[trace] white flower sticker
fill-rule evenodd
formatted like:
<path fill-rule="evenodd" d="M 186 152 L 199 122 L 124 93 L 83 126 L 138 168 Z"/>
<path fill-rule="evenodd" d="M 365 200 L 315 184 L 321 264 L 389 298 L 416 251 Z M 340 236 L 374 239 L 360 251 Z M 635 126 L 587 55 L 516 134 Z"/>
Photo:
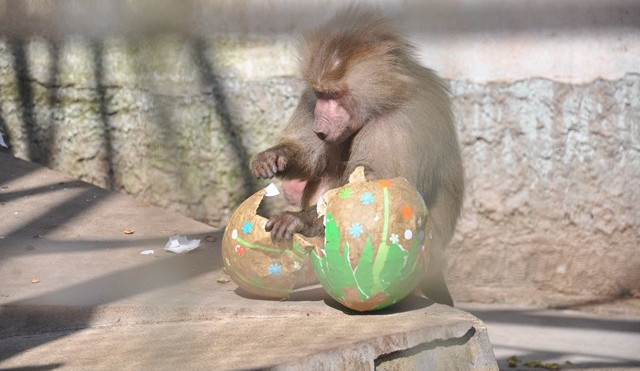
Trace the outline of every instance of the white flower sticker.
<path fill-rule="evenodd" d="M 404 233 L 404 237 L 406 240 L 410 240 L 413 236 L 413 232 L 409 229 L 406 229 Z"/>
<path fill-rule="evenodd" d="M 398 234 L 392 233 L 390 237 L 390 242 L 397 245 L 399 242 L 399 238 Z"/>

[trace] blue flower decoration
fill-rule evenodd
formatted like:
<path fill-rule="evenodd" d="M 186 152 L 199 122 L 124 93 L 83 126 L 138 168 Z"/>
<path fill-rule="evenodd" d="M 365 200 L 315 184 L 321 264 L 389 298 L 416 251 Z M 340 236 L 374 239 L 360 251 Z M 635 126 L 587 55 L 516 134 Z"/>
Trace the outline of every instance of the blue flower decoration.
<path fill-rule="evenodd" d="M 354 223 L 349 229 L 349 231 L 350 235 L 357 238 L 358 237 L 363 233 L 363 227 L 362 225 L 358 223 Z"/>
<path fill-rule="evenodd" d="M 375 197 L 372 193 L 368 192 L 366 192 L 361 196 L 360 201 L 365 205 L 369 205 L 373 203 L 375 199 Z"/>
<path fill-rule="evenodd" d="M 246 222 L 245 222 L 241 228 L 244 234 L 248 234 L 252 232 L 253 223 L 252 223 L 248 221 Z"/>
<path fill-rule="evenodd" d="M 282 272 L 282 266 L 276 263 L 272 263 L 269 267 L 268 269 L 270 274 L 275 276 L 279 276 Z"/>

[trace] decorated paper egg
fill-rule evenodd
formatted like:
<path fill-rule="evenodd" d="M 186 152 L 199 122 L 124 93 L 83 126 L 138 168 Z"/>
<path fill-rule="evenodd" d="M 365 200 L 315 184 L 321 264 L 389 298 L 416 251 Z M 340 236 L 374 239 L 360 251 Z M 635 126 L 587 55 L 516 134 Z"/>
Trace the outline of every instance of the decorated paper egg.
<path fill-rule="evenodd" d="M 325 193 L 318 205 L 318 214 L 324 215 L 325 231 L 324 246 L 318 246 L 310 253 L 314 269 L 322 285 L 331 296 L 345 306 L 358 311 L 382 309 L 400 300 L 413 291 L 421 279 L 426 266 L 428 241 L 425 237 L 428 213 L 424 200 L 415 187 L 402 178 L 374 181 L 366 181 L 363 170 L 360 166 L 351 176 L 349 184 Z"/>
<path fill-rule="evenodd" d="M 275 241 L 271 239 L 271 234 L 264 229 L 267 219 L 257 214 L 257 209 L 265 195 L 269 196 L 279 194 L 274 184 L 257 192 L 244 201 L 236 210 L 230 219 L 223 236 L 222 245 L 222 253 L 225 270 L 236 284 L 247 292 L 266 298 L 286 298 L 296 286 L 317 281 L 306 251 L 309 247 L 309 243 L 299 235 L 294 236 L 293 240 L 287 241 Z"/>

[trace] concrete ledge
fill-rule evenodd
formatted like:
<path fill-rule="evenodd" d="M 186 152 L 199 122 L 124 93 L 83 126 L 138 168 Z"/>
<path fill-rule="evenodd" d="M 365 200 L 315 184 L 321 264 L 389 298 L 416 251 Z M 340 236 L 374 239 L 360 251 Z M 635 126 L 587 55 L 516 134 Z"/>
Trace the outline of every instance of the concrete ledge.
<path fill-rule="evenodd" d="M 484 324 L 470 314 L 413 296 L 386 310 L 367 314 L 359 314 L 343 308 L 316 286 L 297 290 L 288 302 L 260 300 L 244 295 L 234 283 L 221 284 L 216 281 L 221 275 L 220 232 L 206 225 L 168 211 L 148 206 L 128 196 L 109 192 L 0 153 L 0 281 L 0 367 L 122 369 L 386 369 L 498 369 Z M 178 233 L 203 239 L 200 248 L 190 253 L 176 256 L 162 249 L 169 236 Z M 141 255 L 142 250 L 155 249 L 154 255 Z M 134 234 L 124 234 L 125 229 L 133 230 Z"/>

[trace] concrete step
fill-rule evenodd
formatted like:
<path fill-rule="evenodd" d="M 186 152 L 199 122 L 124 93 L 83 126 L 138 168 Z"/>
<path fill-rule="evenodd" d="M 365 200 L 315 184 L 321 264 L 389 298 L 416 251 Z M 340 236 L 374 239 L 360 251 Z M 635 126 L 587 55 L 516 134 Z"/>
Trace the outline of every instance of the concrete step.
<path fill-rule="evenodd" d="M 221 231 L 172 212 L 147 205 L 131 196 L 107 191 L 34 164 L 0 153 L 0 317 L 0 368 L 24 367 L 36 369 L 70 368 L 75 369 L 367 369 L 498 369 L 486 329 L 481 321 L 464 311 L 436 304 L 417 296 L 412 296 L 394 306 L 378 312 L 360 314 L 341 307 L 318 286 L 299 289 L 286 301 L 261 300 L 245 294 L 232 282 L 219 284 L 218 278 L 223 277 L 220 248 Z M 169 237 L 176 234 L 202 239 L 200 248 L 185 254 L 173 254 L 162 249 Z M 140 255 L 143 250 L 155 250 L 153 255 Z"/>

